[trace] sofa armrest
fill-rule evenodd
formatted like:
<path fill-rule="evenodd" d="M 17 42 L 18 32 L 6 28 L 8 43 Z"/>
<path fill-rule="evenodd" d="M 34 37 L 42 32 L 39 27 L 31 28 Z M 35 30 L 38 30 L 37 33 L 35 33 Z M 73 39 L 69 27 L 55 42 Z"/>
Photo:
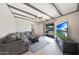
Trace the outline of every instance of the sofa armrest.
<path fill-rule="evenodd" d="M 25 42 L 22 40 L 16 40 L 18 41 L 9 42 L 11 43 L 6 43 L 0 44 L 0 49 L 2 47 L 6 47 L 11 45 L 21 42 Z"/>

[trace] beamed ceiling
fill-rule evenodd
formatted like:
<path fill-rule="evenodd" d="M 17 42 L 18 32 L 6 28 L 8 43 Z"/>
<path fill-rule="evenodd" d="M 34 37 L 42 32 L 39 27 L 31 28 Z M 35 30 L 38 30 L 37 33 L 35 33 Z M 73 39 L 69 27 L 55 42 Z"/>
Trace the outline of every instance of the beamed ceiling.
<path fill-rule="evenodd" d="M 79 10 L 79 4 L 77 3 L 9 3 L 7 4 L 12 13 L 15 17 L 15 18 L 19 18 L 23 19 L 37 22 L 41 22 L 53 19 L 66 15 L 77 11 Z"/>

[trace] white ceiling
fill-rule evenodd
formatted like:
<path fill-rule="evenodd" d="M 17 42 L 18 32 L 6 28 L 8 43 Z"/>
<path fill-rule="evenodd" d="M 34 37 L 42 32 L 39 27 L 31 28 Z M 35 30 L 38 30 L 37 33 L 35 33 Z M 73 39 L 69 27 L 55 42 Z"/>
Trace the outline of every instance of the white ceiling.
<path fill-rule="evenodd" d="M 52 16 L 54 18 L 60 16 L 57 12 L 54 6 L 51 7 L 50 4 L 46 3 L 48 4 L 44 3 L 32 3 L 30 4 L 36 7 L 42 11 L 43 11 L 48 14 Z"/>
<path fill-rule="evenodd" d="M 12 8 L 10 8 L 12 11 L 13 12 L 21 14 L 32 18 L 36 18 L 28 14 L 24 13 Z"/>
<path fill-rule="evenodd" d="M 77 9 L 77 3 L 55 3 L 55 4 L 59 10 L 60 10 L 63 15 L 74 11 Z"/>
<path fill-rule="evenodd" d="M 42 17 L 41 21 L 49 20 L 52 18 L 50 17 L 55 18 L 61 16 L 57 10 L 58 9 L 59 9 L 59 10 L 64 16 L 66 14 L 77 10 L 77 3 L 54 3 L 54 4 L 57 8 L 57 9 L 52 5 L 52 6 L 48 3 L 28 3 L 35 7 L 47 14 L 51 16 L 51 17 L 48 16 L 34 9 L 33 9 L 30 7 L 21 3 L 10 3 L 7 5 L 10 5 L 25 11 L 35 15 L 38 17 L 35 17 L 33 16 L 22 12 L 12 8 L 9 8 L 13 11 L 12 12 L 18 13 L 22 15 L 24 15 L 30 17 L 35 19 L 32 19 L 21 16 L 17 15 L 16 16 L 28 19 L 35 21 L 36 21 L 40 22 L 39 17 Z M 15 14 L 14 13 L 14 15 L 15 15 Z M 37 21 L 37 19 L 38 19 L 38 20 Z"/>

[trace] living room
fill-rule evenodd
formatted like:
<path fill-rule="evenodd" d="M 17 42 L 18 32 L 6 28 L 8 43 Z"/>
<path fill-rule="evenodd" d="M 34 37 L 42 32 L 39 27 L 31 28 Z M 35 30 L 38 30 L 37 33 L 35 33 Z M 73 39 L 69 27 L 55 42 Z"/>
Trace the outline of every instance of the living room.
<path fill-rule="evenodd" d="M 62 55 L 67 54 L 68 56 L 68 54 L 72 55 L 74 54 L 78 54 L 79 53 L 77 49 L 78 49 L 79 38 L 78 34 L 79 36 L 78 30 L 79 30 L 78 26 L 79 26 L 78 22 L 79 20 L 78 21 L 79 11 L 79 4 L 77 3 L 58 3 L 60 4 L 54 3 L 35 3 L 37 4 L 31 3 L 19 3 L 21 4 L 13 3 L 0 3 L 0 54 L 3 55 L 19 55 L 17 54 L 22 55 Z M 68 22 L 67 25 L 67 37 L 68 37 L 67 39 L 73 40 L 72 42 L 68 41 L 67 43 L 64 39 L 66 46 L 67 44 L 71 45 L 69 47 L 66 47 L 70 49 L 71 50 L 64 50 L 68 53 L 63 53 L 61 48 L 62 48 L 64 47 L 59 47 L 63 44 L 61 39 L 63 39 L 61 38 L 60 38 L 56 35 L 57 31 L 56 29 L 57 25 L 62 24 L 60 23 L 65 23 L 63 22 Z M 48 25 L 52 23 L 53 25 L 54 23 L 54 26 L 51 31 L 49 28 L 46 28 L 46 26 L 49 27 L 52 27 Z M 73 49 L 69 48 L 70 47 L 71 46 L 71 48 L 73 45 Z M 43 8 L 47 6 L 49 8 Z M 52 15 L 52 17 L 48 15 L 48 14 Z M 55 12 L 50 12 L 53 10 Z M 42 11 L 40 11 L 41 9 L 42 7 Z M 57 10 L 61 10 L 61 12 L 59 11 Z M 59 7 L 58 9 L 56 8 Z M 18 38 L 17 40 L 15 39 Z M 59 41 L 58 39 L 59 39 L 60 39 Z M 58 41 L 57 43 L 57 39 Z M 74 52 L 72 51 L 76 51 Z M 46 11 L 43 11 L 44 10 Z M 72 43 L 74 44 L 71 44 Z M 76 52 L 77 51 L 77 53 Z"/>

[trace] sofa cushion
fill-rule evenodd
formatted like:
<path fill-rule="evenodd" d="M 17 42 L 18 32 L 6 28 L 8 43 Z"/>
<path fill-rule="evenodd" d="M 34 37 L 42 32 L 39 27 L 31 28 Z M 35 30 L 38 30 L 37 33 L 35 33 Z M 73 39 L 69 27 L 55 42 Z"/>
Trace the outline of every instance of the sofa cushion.
<path fill-rule="evenodd" d="M 3 40 L 4 43 L 9 43 L 17 40 L 17 37 L 15 33 L 11 33 L 13 34 L 8 34 Z"/>

